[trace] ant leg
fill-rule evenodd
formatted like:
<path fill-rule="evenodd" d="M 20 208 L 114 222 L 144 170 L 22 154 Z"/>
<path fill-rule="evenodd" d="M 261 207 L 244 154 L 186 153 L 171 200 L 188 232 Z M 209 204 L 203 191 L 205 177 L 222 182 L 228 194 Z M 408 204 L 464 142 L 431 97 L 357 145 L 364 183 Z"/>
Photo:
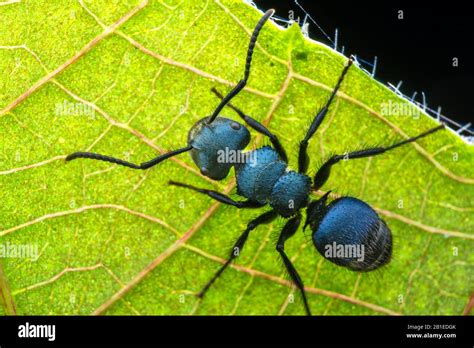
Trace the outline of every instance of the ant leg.
<path fill-rule="evenodd" d="M 298 162 L 298 171 L 301 173 L 306 173 L 309 163 L 309 158 L 307 154 L 307 149 L 309 141 L 316 131 L 324 119 L 335 96 L 341 85 L 348 70 L 352 64 L 355 59 L 351 56 L 349 59 L 347 64 L 344 68 L 329 98 L 326 103 L 322 108 L 317 114 L 313 120 L 304 138 L 300 143 L 299 147 Z"/>
<path fill-rule="evenodd" d="M 246 201 L 236 201 L 228 196 L 213 190 L 211 190 L 200 188 L 187 184 L 179 182 L 173 181 L 172 180 L 167 183 L 176 186 L 186 188 L 193 190 L 197 192 L 205 194 L 214 199 L 220 202 L 225 204 L 234 206 L 238 208 L 257 208 L 262 207 L 265 205 L 257 202 L 248 200 Z"/>
<path fill-rule="evenodd" d="M 301 220 L 301 216 L 300 214 L 287 221 L 279 237 L 277 242 L 276 249 L 279 253 L 288 272 L 293 282 L 300 291 L 303 299 L 306 314 L 310 316 L 311 312 L 309 307 L 304 289 L 304 284 L 296 269 L 293 265 L 291 261 L 286 254 L 284 250 L 285 243 L 288 239 L 294 235 L 298 228 L 300 224 Z"/>
<path fill-rule="evenodd" d="M 275 11 L 272 9 L 266 11 L 262 18 L 258 22 L 252 34 L 249 44 L 247 54 L 244 76 L 244 78 L 238 82 L 238 84 L 223 98 L 221 102 L 215 110 L 208 121 L 209 124 L 212 123 L 217 116 L 226 104 L 244 88 L 246 84 L 249 77 L 250 72 L 250 68 L 253 52 L 256 42 L 258 36 L 263 26 L 268 19 L 273 15 Z"/>
<path fill-rule="evenodd" d="M 197 296 L 202 298 L 211 286 L 224 271 L 235 258 L 238 257 L 242 250 L 250 232 L 255 229 L 259 225 L 268 223 L 275 219 L 279 215 L 273 210 L 269 210 L 271 211 L 266 212 L 254 219 L 249 222 L 246 229 L 240 236 L 235 243 L 232 249 L 229 257 L 225 264 L 221 266 L 221 267 L 199 293 Z"/>
<path fill-rule="evenodd" d="M 273 146 L 278 153 L 280 157 L 284 162 L 288 163 L 288 158 L 285 150 L 281 144 L 277 136 L 272 133 L 263 125 L 251 117 L 247 115 L 238 108 L 228 102 L 227 106 L 234 110 L 246 123 L 248 125 L 259 133 L 263 134 L 269 138 Z M 215 94 L 221 99 L 223 99 L 222 94 L 213 87 L 211 91 Z"/>
<path fill-rule="evenodd" d="M 70 161 L 79 158 L 85 158 L 97 160 L 114 163 L 120 165 L 135 169 L 139 169 L 144 170 L 156 165 L 165 160 L 171 157 L 191 150 L 193 146 L 189 145 L 189 146 L 175 150 L 169 152 L 159 156 L 149 161 L 144 162 L 139 165 L 132 163 L 119 159 L 104 155 L 94 153 L 90 152 L 76 152 L 71 154 L 66 157 L 65 161 Z"/>
<path fill-rule="evenodd" d="M 336 164 L 341 160 L 345 160 L 361 158 L 375 156 L 396 148 L 403 145 L 413 142 L 417 140 L 433 133 L 444 128 L 443 124 L 422 133 L 414 137 L 409 138 L 402 141 L 386 147 L 377 147 L 365 149 L 347 153 L 343 155 L 335 155 L 330 158 L 320 167 L 315 176 L 314 179 L 313 189 L 317 190 L 326 182 L 329 177 L 332 165 Z"/>

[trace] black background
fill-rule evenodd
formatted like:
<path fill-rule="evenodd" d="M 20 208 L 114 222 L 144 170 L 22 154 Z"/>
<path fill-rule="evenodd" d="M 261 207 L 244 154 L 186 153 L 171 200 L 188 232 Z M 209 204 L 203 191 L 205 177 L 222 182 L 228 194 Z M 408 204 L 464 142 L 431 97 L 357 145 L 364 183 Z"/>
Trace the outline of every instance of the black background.
<path fill-rule="evenodd" d="M 282 344 L 291 348 L 300 343 L 312 343 L 307 347 L 319 347 L 327 345 L 344 344 L 340 347 L 365 347 L 369 344 L 375 344 L 375 347 L 386 346 L 413 345 L 427 347 L 447 346 L 452 347 L 472 347 L 472 331 L 474 316 L 448 316 L 352 316 L 300 317 L 226 316 L 217 317 L 183 316 L 179 317 L 167 316 L 146 316 L 136 317 L 102 316 L 96 317 L 82 316 L 0 317 L 0 344 L 2 348 L 13 347 L 17 344 L 39 346 L 94 343 L 99 344 L 126 344 L 131 347 L 146 343 L 153 343 L 155 348 L 167 344 L 186 344 L 191 346 L 214 343 L 221 347 L 231 344 L 254 344 L 260 347 L 266 344 L 277 345 Z M 26 323 L 38 325 L 56 325 L 56 340 L 50 343 L 46 338 L 18 338 L 18 326 Z M 456 338 L 407 338 L 407 333 L 419 333 L 423 334 L 428 333 L 456 333 Z M 408 325 L 427 325 L 431 325 L 431 330 L 417 330 L 408 329 Z M 454 329 L 434 329 L 435 325 L 455 325 Z"/>
<path fill-rule="evenodd" d="M 474 73 L 471 54 L 474 43 L 474 16 L 469 8 L 458 1 L 429 2 L 421 1 L 404 2 L 400 1 L 363 1 L 353 2 L 310 0 L 298 1 L 333 40 L 336 27 L 339 31 L 338 47 L 345 46 L 345 55 L 354 54 L 361 59 L 372 63 L 374 56 L 378 56 L 378 64 L 375 77 L 385 83 L 389 82 L 395 85 L 402 79 L 401 93 L 410 96 L 418 90 L 417 100 L 421 102 L 421 90 L 425 93 L 428 106 L 435 110 L 441 105 L 443 115 L 462 124 L 473 121 L 472 108 Z M 254 0 L 255 4 L 261 9 L 275 8 L 277 17 L 288 18 L 290 9 L 294 11 L 295 19 L 299 16 L 302 22 L 304 14 L 293 0 Z M 332 45 L 310 20 L 309 33 L 311 38 Z M 460 59 L 458 68 L 452 66 L 453 57 Z M 404 10 L 404 20 L 398 20 L 398 10 Z"/>

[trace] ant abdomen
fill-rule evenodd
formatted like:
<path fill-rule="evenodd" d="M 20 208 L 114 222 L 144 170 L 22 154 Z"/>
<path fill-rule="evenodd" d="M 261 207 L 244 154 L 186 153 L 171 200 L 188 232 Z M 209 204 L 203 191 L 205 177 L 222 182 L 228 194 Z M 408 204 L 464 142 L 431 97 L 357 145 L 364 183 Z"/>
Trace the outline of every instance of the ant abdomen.
<path fill-rule="evenodd" d="M 320 254 L 328 260 L 336 264 L 354 271 L 367 272 L 381 267 L 390 261 L 392 252 L 392 238 L 390 230 L 385 223 L 369 205 L 358 199 L 351 197 L 341 197 L 328 204 L 322 213 L 318 224 L 313 224 L 313 242 Z"/>

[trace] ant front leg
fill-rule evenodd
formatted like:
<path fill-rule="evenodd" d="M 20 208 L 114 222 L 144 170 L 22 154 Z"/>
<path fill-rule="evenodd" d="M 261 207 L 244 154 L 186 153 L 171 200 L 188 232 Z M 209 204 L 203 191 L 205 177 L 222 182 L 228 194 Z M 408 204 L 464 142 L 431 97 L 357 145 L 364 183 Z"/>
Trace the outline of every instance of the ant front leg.
<path fill-rule="evenodd" d="M 187 184 L 179 182 L 173 181 L 169 181 L 169 184 L 175 186 L 180 187 L 187 188 L 200 193 L 205 194 L 214 199 L 224 204 L 231 205 L 238 208 L 257 208 L 262 207 L 265 205 L 257 202 L 248 200 L 246 201 L 236 201 L 226 195 L 213 190 L 206 189 L 200 188 Z"/>
<path fill-rule="evenodd" d="M 230 103 L 228 103 L 227 106 L 234 110 L 246 123 L 246 124 L 259 133 L 267 136 L 270 140 L 273 146 L 281 158 L 284 162 L 288 163 L 288 158 L 285 150 L 281 144 L 277 136 L 270 131 L 262 124 L 253 118 L 247 115 L 237 107 Z M 215 87 L 210 90 L 217 96 L 221 99 L 223 99 L 223 96 Z"/>

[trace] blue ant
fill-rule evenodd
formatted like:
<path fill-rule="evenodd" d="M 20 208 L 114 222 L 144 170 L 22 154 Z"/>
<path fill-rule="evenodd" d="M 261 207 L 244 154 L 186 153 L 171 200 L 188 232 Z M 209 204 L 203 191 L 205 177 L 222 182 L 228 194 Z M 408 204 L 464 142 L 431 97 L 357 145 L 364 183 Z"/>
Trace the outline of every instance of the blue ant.
<path fill-rule="evenodd" d="M 220 202 L 240 209 L 247 208 L 258 208 L 269 204 L 271 209 L 249 222 L 245 230 L 236 241 L 228 259 L 198 294 L 201 299 L 211 286 L 242 250 L 250 232 L 260 225 L 269 223 L 279 216 L 288 219 L 283 228 L 277 241 L 276 248 L 291 279 L 301 293 L 305 309 L 307 315 L 311 315 L 302 280 L 290 259 L 285 252 L 285 242 L 296 233 L 302 220 L 301 209 L 306 208 L 306 219 L 303 230 L 309 225 L 312 231 L 312 239 L 313 243 L 322 256 L 334 263 L 354 271 L 365 272 L 377 269 L 389 263 L 392 253 L 392 235 L 387 225 L 368 204 L 356 198 L 345 196 L 338 198 L 327 204 L 329 191 L 317 200 L 310 201 L 310 192 L 320 189 L 329 178 L 332 166 L 341 161 L 375 156 L 412 142 L 442 129 L 443 124 L 416 136 L 385 147 L 374 147 L 351 152 L 341 155 L 334 155 L 324 162 L 312 179 L 306 174 L 309 163 L 307 151 L 308 143 L 324 119 L 353 61 L 352 56 L 348 61 L 327 101 L 314 118 L 305 136 L 299 145 L 298 171 L 288 169 L 288 157 L 277 136 L 260 123 L 230 103 L 231 99 L 237 95 L 245 86 L 248 80 L 253 52 L 259 33 L 265 23 L 273 14 L 275 10 L 268 10 L 259 21 L 254 30 L 249 43 L 245 68 L 244 78 L 224 97 L 214 87 L 212 91 L 222 100 L 211 116 L 202 119 L 193 126 L 188 135 L 187 146 L 167 153 L 139 165 L 108 156 L 87 152 L 75 152 L 66 157 L 67 162 L 81 157 L 109 162 L 135 169 L 146 170 L 173 156 L 186 152 L 190 152 L 192 159 L 203 175 L 215 180 L 223 180 L 234 166 L 237 184 L 237 194 L 247 200 L 237 201 L 228 196 L 216 191 L 195 187 L 181 182 L 169 181 L 171 185 L 187 188 L 206 195 Z M 222 150 L 240 152 L 250 143 L 250 131 L 242 124 L 230 119 L 217 116 L 226 105 L 233 109 L 248 126 L 269 138 L 272 146 L 265 146 L 248 152 L 255 160 L 251 162 L 233 163 L 218 160 Z M 345 255 L 337 257 L 330 257 L 325 254 L 327 247 L 332 245 L 353 246 L 361 246 L 364 253 L 363 258 Z"/>

